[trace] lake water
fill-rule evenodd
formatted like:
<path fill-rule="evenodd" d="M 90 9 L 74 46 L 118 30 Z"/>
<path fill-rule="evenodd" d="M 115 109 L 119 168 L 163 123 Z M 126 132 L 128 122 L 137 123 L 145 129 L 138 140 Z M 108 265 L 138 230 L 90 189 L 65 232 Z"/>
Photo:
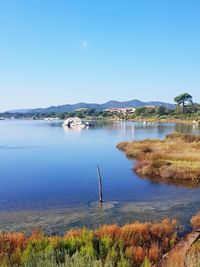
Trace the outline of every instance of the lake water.
<path fill-rule="evenodd" d="M 198 185 L 178 184 L 174 185 L 168 181 L 151 180 L 138 177 L 133 171 L 134 162 L 127 159 L 125 155 L 115 147 L 118 142 L 129 140 L 139 140 L 147 138 L 163 138 L 168 134 L 175 131 L 200 134 L 200 129 L 189 125 L 166 123 L 150 125 L 144 125 L 140 123 L 127 123 L 123 122 L 115 123 L 96 123 L 88 129 L 78 130 L 63 129 L 61 122 L 51 123 L 44 121 L 30 121 L 20 120 L 8 121 L 0 121 L 0 164 L 1 168 L 0 177 L 1 181 L 0 192 L 0 230 L 21 230 L 30 231 L 33 227 L 40 226 L 49 233 L 61 233 L 72 227 L 82 226 L 95 227 L 103 223 L 117 223 L 121 224 L 138 220 L 142 221 L 159 220 L 166 217 L 176 217 L 186 229 L 189 225 L 189 219 L 200 209 L 200 189 Z M 103 193 L 104 203 L 101 209 L 98 203 L 98 180 L 96 170 L 97 163 L 100 167 L 103 180 Z"/>

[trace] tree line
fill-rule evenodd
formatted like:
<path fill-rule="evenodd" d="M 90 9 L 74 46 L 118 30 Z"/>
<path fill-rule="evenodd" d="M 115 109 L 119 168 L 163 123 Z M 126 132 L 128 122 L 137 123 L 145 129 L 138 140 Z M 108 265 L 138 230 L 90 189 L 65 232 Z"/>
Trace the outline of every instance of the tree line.
<path fill-rule="evenodd" d="M 156 106 L 158 107 L 152 106 L 140 107 L 136 109 L 135 113 L 131 116 L 133 119 L 139 117 L 147 118 L 150 117 L 159 117 L 168 118 L 166 117 L 182 118 L 195 119 L 196 117 L 200 117 L 200 104 L 196 103 L 193 102 L 193 97 L 188 93 L 182 93 L 174 98 L 175 105 L 174 109 L 171 109 L 167 107 L 163 106 Z"/>
<path fill-rule="evenodd" d="M 140 107 L 136 108 L 134 114 L 123 114 L 119 112 L 114 112 L 103 110 L 98 110 L 94 108 L 82 109 L 71 112 L 61 112 L 63 113 L 54 112 L 46 113 L 42 112 L 38 113 L 34 112 L 22 113 L 10 113 L 8 112 L 0 114 L 0 117 L 10 118 L 14 117 L 14 118 L 37 119 L 43 119 L 47 117 L 54 118 L 52 117 L 57 117 L 61 119 L 65 119 L 70 117 L 89 118 L 109 118 L 130 119 L 134 119 L 138 117 L 144 118 L 153 117 L 161 117 L 166 118 L 164 117 L 187 118 L 195 118 L 200 116 L 200 104 L 193 102 L 193 97 L 188 93 L 182 93 L 174 98 L 175 105 L 174 109 L 169 107 L 161 106 L 150 106 Z"/>

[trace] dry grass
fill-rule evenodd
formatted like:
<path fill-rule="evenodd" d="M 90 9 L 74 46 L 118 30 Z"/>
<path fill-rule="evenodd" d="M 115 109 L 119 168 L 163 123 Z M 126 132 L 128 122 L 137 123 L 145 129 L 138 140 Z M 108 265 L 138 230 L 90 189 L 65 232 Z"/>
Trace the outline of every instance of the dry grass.
<path fill-rule="evenodd" d="M 149 176 L 153 177 L 158 176 L 164 178 L 168 178 L 185 180 L 200 181 L 200 137 L 190 135 L 186 135 L 176 133 L 169 135 L 163 140 L 151 140 L 147 139 L 142 141 L 124 142 L 118 144 L 117 147 L 121 150 L 125 152 L 128 158 L 134 159 L 138 160 L 135 166 L 134 170 L 139 174 L 143 176 Z"/>
<path fill-rule="evenodd" d="M 200 265 L 200 240 L 197 240 L 192 246 L 187 255 L 185 262 L 185 266 L 192 267 L 199 267 Z"/>
<path fill-rule="evenodd" d="M 162 263 L 161 267 L 184 267 L 183 258 L 181 253 L 179 252 L 181 251 L 176 251 L 178 250 L 174 251 L 170 254 L 170 257 L 166 259 L 164 263 Z"/>

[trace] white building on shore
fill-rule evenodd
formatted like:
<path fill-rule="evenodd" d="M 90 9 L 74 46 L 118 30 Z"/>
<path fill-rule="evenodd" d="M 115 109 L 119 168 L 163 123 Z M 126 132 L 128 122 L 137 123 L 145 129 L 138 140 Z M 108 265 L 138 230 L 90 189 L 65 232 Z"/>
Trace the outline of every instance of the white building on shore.
<path fill-rule="evenodd" d="M 124 108 L 112 108 L 106 109 L 103 111 L 115 112 L 120 113 L 124 115 L 128 114 L 129 115 L 134 113 L 136 109 L 132 107 L 128 107 Z"/>

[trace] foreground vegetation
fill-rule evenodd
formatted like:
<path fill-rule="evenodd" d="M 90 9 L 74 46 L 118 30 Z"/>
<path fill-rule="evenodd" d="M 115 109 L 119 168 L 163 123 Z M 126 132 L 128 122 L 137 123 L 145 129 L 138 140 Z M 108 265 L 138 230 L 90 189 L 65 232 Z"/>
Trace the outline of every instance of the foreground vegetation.
<path fill-rule="evenodd" d="M 137 222 L 120 227 L 117 225 L 104 225 L 95 230 L 90 230 L 85 228 L 76 230 L 72 230 L 68 232 L 63 236 L 54 236 L 50 237 L 45 235 L 39 231 L 34 231 L 29 237 L 22 233 L 0 233 L 0 266 L 47 266 L 98 266 L 105 266 L 109 267 L 114 266 L 125 267 L 138 266 L 149 267 L 159 262 L 164 254 L 171 250 L 178 241 L 177 234 L 177 224 L 175 220 L 169 220 L 165 219 L 160 223 L 141 223 Z"/>
<path fill-rule="evenodd" d="M 103 225 L 96 230 L 92 230 L 84 228 L 69 231 L 63 236 L 47 236 L 38 229 L 33 231 L 31 235 L 28 236 L 21 232 L 13 233 L 8 233 L 4 232 L 0 233 L 0 266 L 3 267 L 99 267 L 149 267 L 157 266 L 162 267 L 199 267 L 200 261 L 200 242 L 198 230 L 200 227 L 200 212 L 190 220 L 194 231 L 181 239 L 179 238 L 177 222 L 174 220 L 165 219 L 159 223 L 141 223 L 137 222 L 120 227 L 117 225 Z"/>
<path fill-rule="evenodd" d="M 170 135 L 169 135 L 163 140 L 149 140 L 149 139 L 140 141 L 126 142 L 119 143 L 117 146 L 120 150 L 124 151 L 127 156 L 132 159 L 137 159 L 134 169 L 138 174 L 142 176 L 157 177 L 168 178 L 177 180 L 181 180 L 200 181 L 200 137 L 175 133 Z"/>

